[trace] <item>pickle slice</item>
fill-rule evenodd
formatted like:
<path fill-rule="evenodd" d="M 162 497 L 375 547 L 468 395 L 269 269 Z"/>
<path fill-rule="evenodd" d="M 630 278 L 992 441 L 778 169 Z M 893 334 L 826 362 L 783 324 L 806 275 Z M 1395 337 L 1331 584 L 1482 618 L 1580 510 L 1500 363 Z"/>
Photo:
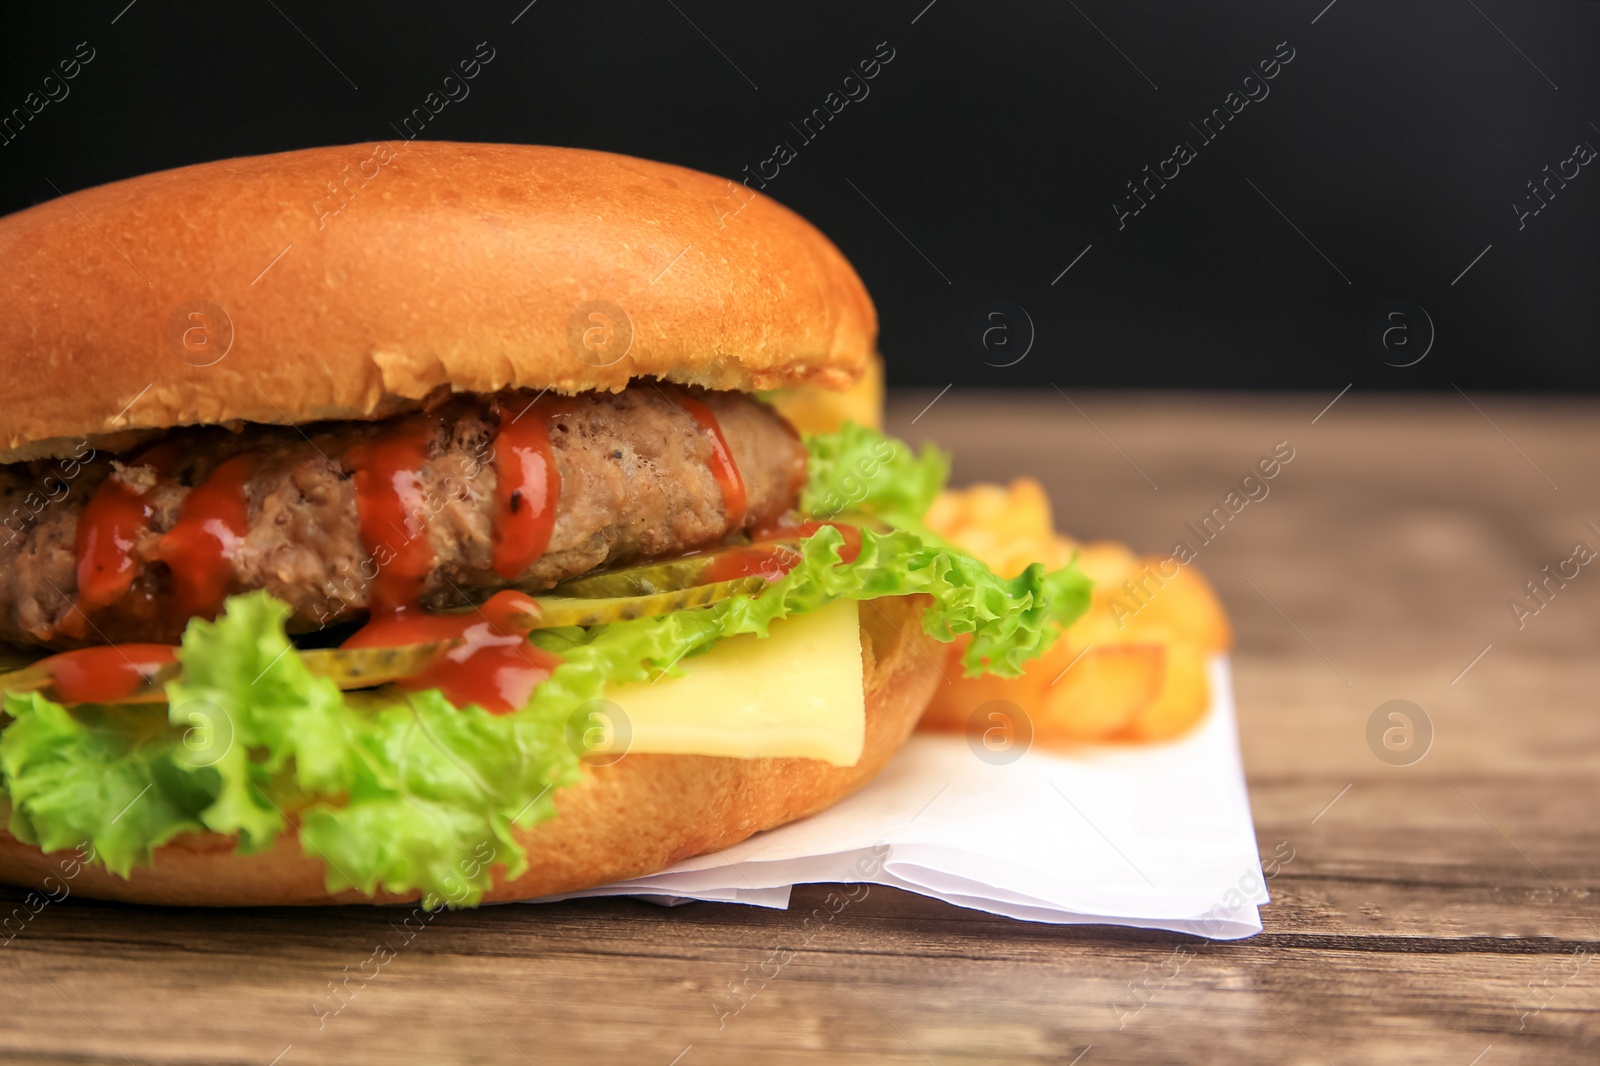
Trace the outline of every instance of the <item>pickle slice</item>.
<path fill-rule="evenodd" d="M 503 630 L 529 632 L 536 629 L 572 626 L 585 627 L 661 615 L 706 606 L 736 595 L 759 593 L 768 583 L 758 574 L 717 582 L 660 589 L 698 574 L 719 555 L 715 553 L 634 570 L 654 572 L 645 578 L 628 578 L 623 570 L 579 582 L 588 592 L 609 587 L 657 589 L 642 595 L 551 595 L 527 597 L 537 610 L 512 615 L 498 624 Z M 342 690 L 371 688 L 419 674 L 441 655 L 468 642 L 462 637 L 392 647 L 304 649 L 296 652 L 312 675 L 331 680 Z M 50 697 L 55 678 L 48 658 L 0 674 L 0 694 L 39 691 Z M 180 664 L 171 662 L 148 672 L 134 692 L 115 700 L 118 704 L 164 702 L 166 685 L 184 676 Z M 621 579 L 613 584 L 588 584 L 603 579 Z"/>
<path fill-rule="evenodd" d="M 49 698 L 56 699 L 49 689 L 56 680 L 46 658 L 28 666 L 0 674 L 0 695 L 15 693 L 42 692 Z M 145 703 L 165 701 L 164 688 L 167 683 L 181 676 L 181 667 L 174 662 L 146 672 L 133 692 L 115 702 L 120 703 Z"/>
<path fill-rule="evenodd" d="M 616 598 L 650 596 L 682 590 L 699 585 L 706 572 L 721 558 L 730 553 L 770 546 L 788 546 L 798 548 L 813 532 L 797 536 L 783 536 L 744 542 L 711 551 L 611 570 L 594 572 L 564 581 L 549 591 L 551 595 L 566 597 Z M 889 527 L 870 516 L 846 511 L 822 524 L 845 525 L 882 531 Z M 784 533 L 796 532 L 792 527 Z"/>
<path fill-rule="evenodd" d="M 22 669 L 36 662 L 43 657 L 37 649 L 28 649 L 13 645 L 0 643 L 0 673 L 14 672 Z"/>
<path fill-rule="evenodd" d="M 0 693 L 13 693 L 22 694 L 44 689 L 52 682 L 52 676 L 48 670 L 37 665 L 32 665 L 0 674 Z"/>
<path fill-rule="evenodd" d="M 605 572 L 595 573 L 563 582 L 550 591 L 555 595 L 562 597 L 614 598 L 646 596 L 688 588 L 698 583 L 698 578 L 710 564 L 712 555 L 698 555 Z"/>
<path fill-rule="evenodd" d="M 547 596 L 533 597 L 541 613 L 531 624 L 534 628 L 552 628 L 566 626 L 591 626 L 662 615 L 708 605 L 736 595 L 757 593 L 767 585 L 761 577 L 755 576 L 708 584 L 695 585 L 644 595 L 602 596 Z"/>
<path fill-rule="evenodd" d="M 707 553 L 586 575 L 563 582 L 550 591 L 554 596 L 617 599 L 628 597 L 645 597 L 697 587 L 703 575 L 718 559 L 731 552 L 744 552 L 756 547 L 785 545 L 796 546 L 801 542 L 796 539 L 783 539 L 736 545 Z"/>
<path fill-rule="evenodd" d="M 441 654 L 464 643 L 464 639 L 450 639 L 388 648 L 330 649 L 303 650 L 298 653 L 312 675 L 330 679 L 343 691 L 377 686 L 419 673 Z M 0 694 L 41 691 L 48 696 L 55 679 L 45 659 L 21 669 L 0 674 Z M 165 685 L 182 677 L 181 665 L 172 662 L 148 673 L 136 691 L 114 702 L 121 704 L 165 702 Z"/>
<path fill-rule="evenodd" d="M 305 650 L 298 653 L 310 673 L 333 681 L 343 691 L 377 686 L 417 674 L 445 652 L 466 642 L 463 637 L 425 643 L 383 648 L 336 648 Z"/>

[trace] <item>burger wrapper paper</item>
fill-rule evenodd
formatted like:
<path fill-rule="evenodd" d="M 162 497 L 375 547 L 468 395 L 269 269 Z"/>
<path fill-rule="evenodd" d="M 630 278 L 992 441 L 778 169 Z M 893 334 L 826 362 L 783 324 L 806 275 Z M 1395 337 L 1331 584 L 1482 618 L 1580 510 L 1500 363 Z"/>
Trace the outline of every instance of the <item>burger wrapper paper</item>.
<path fill-rule="evenodd" d="M 859 792 L 815 816 L 756 836 L 728 849 L 687 860 L 655 874 L 571 895 L 631 895 L 667 904 L 695 901 L 732 902 L 786 908 L 792 886 L 804 883 L 871 883 L 907 890 L 963 907 L 1026 921 L 1065 924 L 1103 924 L 1170 930 L 1219 939 L 1245 938 L 1262 930 L 1258 906 L 1268 900 L 1240 759 L 1229 662 L 1221 657 L 1211 662 L 1213 705 L 1200 726 L 1179 741 L 1149 745 L 1089 745 L 1056 750 L 1037 743 L 987 746 L 982 737 L 918 732 L 879 776 Z"/>

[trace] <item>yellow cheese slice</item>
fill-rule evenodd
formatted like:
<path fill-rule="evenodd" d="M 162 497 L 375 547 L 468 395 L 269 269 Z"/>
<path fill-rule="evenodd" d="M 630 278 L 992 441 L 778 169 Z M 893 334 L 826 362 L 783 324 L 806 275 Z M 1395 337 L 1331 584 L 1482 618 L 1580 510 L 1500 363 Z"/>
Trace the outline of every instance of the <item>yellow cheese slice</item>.
<path fill-rule="evenodd" d="M 773 622 L 766 639 L 744 634 L 724 640 L 706 654 L 682 661 L 683 676 L 663 676 L 655 682 L 610 686 L 604 698 L 616 707 L 610 714 L 617 737 L 607 739 L 632 753 L 713 755 L 739 758 L 796 757 L 820 759 L 841 767 L 855 764 L 863 754 L 865 721 L 864 688 L 857 603 L 838 601 L 819 610 Z"/>

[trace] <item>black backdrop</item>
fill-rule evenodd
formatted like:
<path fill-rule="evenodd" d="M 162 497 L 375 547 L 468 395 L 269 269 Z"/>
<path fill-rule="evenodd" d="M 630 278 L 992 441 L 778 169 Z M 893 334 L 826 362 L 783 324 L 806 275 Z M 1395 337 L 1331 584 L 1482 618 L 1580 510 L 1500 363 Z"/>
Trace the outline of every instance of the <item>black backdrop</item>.
<path fill-rule="evenodd" d="M 1509 0 L 1334 0 L 978 3 L 973 0 L 756 4 L 701 0 L 373 3 L 243 0 L 226 4 L 113 0 L 81 4 L 6 4 L 0 18 L 0 113 L 13 116 L 0 143 L 0 212 L 94 184 L 189 162 L 323 144 L 391 140 L 412 110 L 454 95 L 422 130 L 426 138 L 581 145 L 662 159 L 737 178 L 766 172 L 767 192 L 814 220 L 855 261 L 880 306 L 883 346 L 898 384 L 1216 387 L 1595 389 L 1600 383 L 1600 169 L 1583 158 L 1600 143 L 1600 3 Z M 483 43 L 493 59 L 467 84 L 443 80 Z"/>

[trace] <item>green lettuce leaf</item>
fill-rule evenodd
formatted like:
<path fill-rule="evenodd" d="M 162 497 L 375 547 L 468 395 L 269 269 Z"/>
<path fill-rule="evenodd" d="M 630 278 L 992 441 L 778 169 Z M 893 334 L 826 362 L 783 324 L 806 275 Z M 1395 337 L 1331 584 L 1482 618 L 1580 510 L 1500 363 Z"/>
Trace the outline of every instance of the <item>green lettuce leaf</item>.
<path fill-rule="evenodd" d="M 548 791 L 576 776 L 577 749 L 564 743 L 562 723 L 551 718 L 550 704 L 511 715 L 494 715 L 476 706 L 458 710 L 435 692 L 360 697 L 341 693 L 331 681 L 311 676 L 283 633 L 288 609 L 262 592 L 232 599 L 216 623 L 191 623 L 180 654 L 186 676 L 168 688 L 174 719 L 191 706 L 219 707 L 232 732 L 231 745 L 212 765 L 224 781 L 220 801 L 200 814 L 212 831 L 238 834 L 242 848 L 259 846 L 262 827 L 282 826 L 290 805 L 296 805 L 301 847 L 327 862 L 329 889 L 422 891 L 436 898 L 474 903 L 489 883 L 491 861 L 504 863 L 512 877 L 526 869 L 526 856 L 510 835 L 513 821 L 527 826 L 552 812 Z"/>
<path fill-rule="evenodd" d="M 205 828 L 197 814 L 216 798 L 216 782 L 180 771 L 173 753 L 182 747 L 182 735 L 169 730 L 164 706 L 65 708 L 34 693 L 6 696 L 5 711 L 14 718 L 0 737 L 0 766 L 10 810 L 7 827 L 17 838 L 49 852 L 90 846 L 108 869 L 125 876 L 134 865 L 148 864 L 154 848 L 183 832 Z"/>
<path fill-rule="evenodd" d="M 920 530 L 921 520 L 948 479 L 949 457 L 929 444 L 917 454 L 905 443 L 854 423 L 846 423 L 838 432 L 807 437 L 808 459 L 808 482 L 800 497 L 800 511 L 809 518 L 826 520 L 847 511 L 867 513 L 897 527 Z"/>
<path fill-rule="evenodd" d="M 514 878 L 527 868 L 528 856 L 511 831 L 553 816 L 552 791 L 577 779 L 587 713 L 612 685 L 654 678 L 732 635 L 766 634 L 771 621 L 840 600 L 926 594 L 925 630 L 945 642 L 969 634 L 965 670 L 1014 675 L 1088 607 L 1089 583 L 1075 566 L 1047 574 L 1037 564 L 1013 579 L 1001 579 L 975 559 L 920 532 L 920 518 L 944 481 L 948 461 L 932 448 L 920 453 L 871 431 L 853 426 L 811 440 L 811 481 L 803 501 L 816 518 L 863 511 L 891 528 L 863 530 L 858 557 L 842 563 L 843 534 L 827 525 L 800 544 L 790 573 L 757 596 L 738 596 L 704 608 L 603 626 L 536 631 L 531 640 L 563 660 L 523 709 L 503 715 L 449 705 L 439 693 L 341 692 L 331 681 L 311 675 L 283 630 L 290 609 L 261 591 L 232 598 L 216 622 L 191 621 L 178 654 L 185 675 L 168 686 L 168 706 L 63 707 L 36 694 L 6 696 L 0 767 L 12 833 L 49 851 L 90 843 L 109 868 L 124 875 L 179 833 L 204 830 L 233 835 L 241 852 L 260 851 L 293 829 L 304 852 L 324 859 L 329 890 L 420 892 L 426 905 L 472 905 L 491 884 L 495 865 Z"/>

